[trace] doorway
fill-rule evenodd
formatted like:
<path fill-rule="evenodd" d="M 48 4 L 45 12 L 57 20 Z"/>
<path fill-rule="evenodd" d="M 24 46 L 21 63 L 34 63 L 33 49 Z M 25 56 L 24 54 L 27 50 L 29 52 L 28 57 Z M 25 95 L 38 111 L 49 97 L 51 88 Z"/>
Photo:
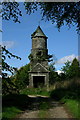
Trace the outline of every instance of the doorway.
<path fill-rule="evenodd" d="M 33 84 L 34 88 L 44 87 L 45 81 L 45 76 L 33 76 Z"/>

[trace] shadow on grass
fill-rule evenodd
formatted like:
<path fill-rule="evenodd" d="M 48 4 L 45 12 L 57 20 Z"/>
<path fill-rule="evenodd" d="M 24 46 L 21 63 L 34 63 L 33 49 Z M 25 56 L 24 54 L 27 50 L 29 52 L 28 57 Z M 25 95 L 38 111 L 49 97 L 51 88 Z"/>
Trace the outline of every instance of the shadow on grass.
<path fill-rule="evenodd" d="M 54 90 L 51 91 L 50 96 L 52 98 L 55 100 L 59 100 L 58 101 L 64 98 L 67 99 L 78 99 L 76 100 L 80 99 L 80 95 L 79 97 L 80 91 L 80 84 L 71 83 L 70 85 L 65 88 L 64 87 L 62 88 L 58 88 Z"/>
<path fill-rule="evenodd" d="M 13 106 L 17 107 L 22 110 L 24 110 L 26 108 L 29 101 L 29 99 L 27 95 L 23 95 L 13 94 L 12 95 L 8 95 L 3 97 L 2 100 L 2 107 L 4 108 L 5 107 L 9 107 Z"/>
<path fill-rule="evenodd" d="M 36 106 L 42 101 L 46 101 L 46 99 L 44 98 L 36 97 L 32 98 L 34 97 L 28 97 L 27 95 L 19 94 L 21 95 L 15 94 L 11 95 L 8 95 L 3 97 L 2 102 L 2 106 L 4 111 L 4 108 L 11 107 L 13 106 L 18 108 L 23 111 L 26 110 L 31 110 L 36 109 L 33 107 L 36 107 L 37 110 L 38 108 Z"/>
<path fill-rule="evenodd" d="M 32 97 L 34 96 L 29 97 L 29 96 L 22 94 L 17 95 L 19 94 L 14 94 L 12 95 L 8 95 L 3 97 L 2 102 L 2 106 L 3 108 L 8 107 L 12 107 L 13 106 L 18 108 L 23 111 L 28 110 L 32 110 L 32 111 L 41 109 L 42 107 L 42 110 L 45 106 L 46 108 L 47 109 L 53 105 L 48 104 L 51 103 L 52 100 L 50 99 L 52 98 L 40 96 L 36 96 Z M 46 107 L 47 106 L 49 107 Z"/>

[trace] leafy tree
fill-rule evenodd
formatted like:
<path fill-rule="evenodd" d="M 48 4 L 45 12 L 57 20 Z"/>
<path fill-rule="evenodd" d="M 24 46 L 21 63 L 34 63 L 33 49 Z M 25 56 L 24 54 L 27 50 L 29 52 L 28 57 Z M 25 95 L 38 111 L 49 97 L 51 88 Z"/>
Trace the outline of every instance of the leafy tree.
<path fill-rule="evenodd" d="M 18 91 L 13 81 L 11 81 L 11 80 L 7 75 L 7 73 L 8 71 L 12 73 L 13 74 L 16 69 L 16 68 L 9 65 L 6 61 L 6 59 L 7 57 L 11 59 L 13 57 L 21 60 L 21 58 L 17 56 L 12 54 L 12 53 L 7 50 L 5 46 L 3 47 L 0 46 L 0 54 L 2 51 L 2 91 L 3 95 L 10 94 L 15 92 L 19 92 Z"/>
<path fill-rule="evenodd" d="M 72 63 L 68 61 L 64 64 L 66 65 L 64 67 L 63 65 L 62 72 L 63 70 L 66 76 L 66 78 L 68 78 L 79 77 L 80 75 L 80 71 L 79 62 L 75 57 L 72 62 Z"/>
<path fill-rule="evenodd" d="M 55 72 L 55 70 L 54 63 L 50 63 L 49 68 L 50 73 L 49 74 L 49 81 L 50 85 L 54 84 L 58 79 L 59 81 L 59 76 L 57 72 Z"/>
<path fill-rule="evenodd" d="M 2 76 L 3 78 L 7 77 L 7 73 L 4 72 L 7 71 L 8 71 L 12 73 L 13 75 L 14 71 L 15 69 L 16 71 L 16 68 L 11 66 L 6 62 L 6 60 L 7 56 L 9 59 L 13 58 L 11 57 L 16 58 L 21 60 L 21 58 L 15 55 L 14 55 L 6 49 L 5 45 L 4 47 L 2 47 L 1 51 L 2 49 Z"/>
<path fill-rule="evenodd" d="M 43 19 L 46 20 L 51 21 L 53 25 L 53 23 L 56 23 L 57 28 L 60 30 L 60 27 L 64 25 L 65 23 L 70 29 L 71 25 L 76 25 L 76 30 L 80 30 L 80 21 L 79 23 L 80 19 L 80 2 L 24 2 L 24 6 L 25 6 L 26 13 L 30 15 L 32 13 L 33 13 L 39 9 L 41 10 L 42 17 L 42 21 Z M 22 16 L 21 10 L 19 8 L 19 3 L 15 2 L 3 2 L 2 4 L 3 8 L 2 13 L 2 18 L 6 20 L 14 19 L 12 20 L 15 22 L 20 22 L 19 17 L 20 16 Z"/>
<path fill-rule="evenodd" d="M 66 77 L 65 73 L 60 73 L 59 76 L 59 80 L 62 81 L 66 79 Z"/>
<path fill-rule="evenodd" d="M 21 10 L 19 8 L 19 3 L 17 2 L 2 2 L 2 14 L 1 12 L 2 16 L 3 21 L 4 20 L 8 20 L 12 19 L 15 23 L 18 22 L 20 23 L 19 16 L 22 16 Z"/>
<path fill-rule="evenodd" d="M 17 56 L 12 54 L 12 53 L 7 50 L 5 46 L 3 48 L 0 44 L 0 54 L 2 51 L 2 56 L 1 55 L 0 57 L 2 57 L 2 63 L 1 61 L 0 64 L 3 64 L 1 65 L 0 66 L 1 67 L 2 65 L 2 79 L 3 77 L 2 82 L 2 91 L 4 95 L 12 93 L 15 91 L 17 91 L 16 87 L 9 77 L 7 77 L 7 73 L 8 71 L 12 73 L 13 74 L 16 69 L 16 68 L 9 65 L 6 61 L 6 59 L 7 57 L 11 59 L 13 57 L 21 60 L 21 58 Z M 22 16 L 21 11 L 19 9 L 19 3 L 15 2 L 3 2 L 1 3 L 0 1 L 0 9 L 1 7 L 0 12 L 0 17 L 2 17 L 2 19 L 7 20 L 13 19 L 14 22 L 19 22 L 20 24 L 19 17 L 20 16 Z M 0 30 L 1 33 L 3 31 L 1 30 Z M 2 8 L 1 6 L 2 4 Z M 1 69 L 0 71 L 1 73 Z"/>
<path fill-rule="evenodd" d="M 70 71 L 71 62 L 69 61 L 68 60 L 65 64 L 65 66 L 62 66 L 64 67 L 60 69 L 64 72 L 64 73 L 67 79 L 69 77 Z"/>
<path fill-rule="evenodd" d="M 28 71 L 30 70 L 30 64 L 28 64 L 20 68 L 17 72 L 14 77 L 15 79 L 14 78 L 15 82 L 15 83 L 18 89 L 20 90 L 28 86 L 26 85 L 29 85 L 29 75 Z"/>
<path fill-rule="evenodd" d="M 42 16 L 42 19 L 44 19 L 52 22 L 53 23 L 51 24 L 56 23 L 57 28 L 60 29 L 60 27 L 64 25 L 66 23 L 67 26 L 70 27 L 75 24 L 77 26 L 77 30 L 80 30 L 80 21 L 79 23 L 80 19 L 80 2 L 26 2 L 24 3 L 27 14 L 29 14 L 33 13 L 39 9 L 40 8 Z"/>
<path fill-rule="evenodd" d="M 70 67 L 70 74 L 71 72 L 70 76 L 73 77 L 80 77 L 80 72 L 79 61 L 75 58 L 74 58 Z"/>

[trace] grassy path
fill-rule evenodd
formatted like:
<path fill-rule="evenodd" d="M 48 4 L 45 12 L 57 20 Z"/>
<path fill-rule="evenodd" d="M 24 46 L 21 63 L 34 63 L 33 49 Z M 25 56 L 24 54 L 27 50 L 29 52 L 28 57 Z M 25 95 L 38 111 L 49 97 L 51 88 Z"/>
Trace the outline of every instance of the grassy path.
<path fill-rule="evenodd" d="M 55 101 L 54 102 L 51 98 L 43 96 L 36 97 L 34 96 L 30 96 L 31 99 L 33 99 L 33 102 L 29 104 L 31 105 L 27 107 L 29 108 L 24 112 L 21 114 L 16 117 L 18 118 L 72 118 L 65 110 L 63 106 L 59 103 Z"/>

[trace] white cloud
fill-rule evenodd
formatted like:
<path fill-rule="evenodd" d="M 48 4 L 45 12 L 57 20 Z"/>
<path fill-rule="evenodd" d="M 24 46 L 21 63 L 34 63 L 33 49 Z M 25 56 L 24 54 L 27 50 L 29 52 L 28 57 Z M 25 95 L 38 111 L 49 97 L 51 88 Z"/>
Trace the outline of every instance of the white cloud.
<path fill-rule="evenodd" d="M 14 41 L 2 41 L 1 43 L 0 41 L 0 45 L 5 46 L 6 46 L 7 49 L 13 47 L 14 43 Z"/>
<path fill-rule="evenodd" d="M 57 74 L 64 73 L 63 71 L 59 70 L 55 71 L 59 73 Z"/>
<path fill-rule="evenodd" d="M 56 60 L 56 64 L 63 64 L 67 62 L 68 61 L 72 62 L 72 60 L 76 57 L 76 58 L 78 57 L 73 54 L 72 55 L 66 56 L 62 58 L 57 61 Z"/>

